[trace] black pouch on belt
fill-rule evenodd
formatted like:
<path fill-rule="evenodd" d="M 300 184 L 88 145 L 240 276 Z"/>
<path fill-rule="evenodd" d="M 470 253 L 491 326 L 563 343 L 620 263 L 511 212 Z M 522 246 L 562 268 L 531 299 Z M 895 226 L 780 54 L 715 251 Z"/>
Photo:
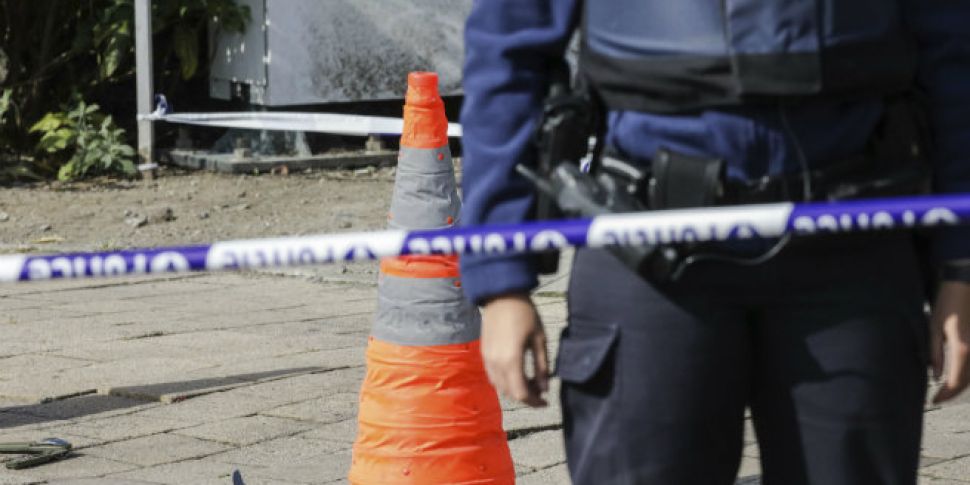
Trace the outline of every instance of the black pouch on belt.
<path fill-rule="evenodd" d="M 725 168 L 724 160 L 688 156 L 660 148 L 652 161 L 651 168 L 652 176 L 648 188 L 647 199 L 651 210 L 713 206 L 717 203 L 722 191 L 722 178 Z"/>

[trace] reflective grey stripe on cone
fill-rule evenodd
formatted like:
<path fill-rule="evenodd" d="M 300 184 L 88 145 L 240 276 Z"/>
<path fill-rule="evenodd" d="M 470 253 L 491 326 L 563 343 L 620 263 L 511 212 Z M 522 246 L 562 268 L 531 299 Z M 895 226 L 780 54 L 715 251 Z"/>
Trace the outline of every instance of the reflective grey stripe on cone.
<path fill-rule="evenodd" d="M 449 147 L 445 146 L 437 149 L 419 149 L 402 147 L 396 175 L 395 185 L 390 210 L 390 227 L 394 229 L 436 229 L 451 226 L 457 221 L 461 207 L 461 203 L 457 193 L 457 185 L 453 169 Z M 443 155 L 443 160 L 438 160 L 439 154 Z"/>
<path fill-rule="evenodd" d="M 402 278 L 384 274 L 380 276 L 377 314 L 372 336 L 383 341 L 400 345 L 444 345 L 471 342 L 480 338 L 480 317 L 478 309 L 464 298 L 462 289 L 456 285 L 458 278 Z"/>

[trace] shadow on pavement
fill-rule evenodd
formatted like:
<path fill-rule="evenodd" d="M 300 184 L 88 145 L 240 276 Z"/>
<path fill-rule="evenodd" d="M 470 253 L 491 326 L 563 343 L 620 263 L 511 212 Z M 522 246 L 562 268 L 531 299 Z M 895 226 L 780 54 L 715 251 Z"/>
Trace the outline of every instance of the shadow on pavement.
<path fill-rule="evenodd" d="M 318 367 L 297 368 L 246 374 L 135 386 L 130 386 L 106 389 L 101 393 L 90 392 L 59 400 L 37 404 L 0 408 L 0 429 L 10 428 L 61 420 L 70 420 L 85 416 L 115 411 L 137 406 L 152 402 L 174 403 L 202 395 L 229 390 L 249 384 L 265 382 L 303 375 L 338 370 L 334 368 Z"/>

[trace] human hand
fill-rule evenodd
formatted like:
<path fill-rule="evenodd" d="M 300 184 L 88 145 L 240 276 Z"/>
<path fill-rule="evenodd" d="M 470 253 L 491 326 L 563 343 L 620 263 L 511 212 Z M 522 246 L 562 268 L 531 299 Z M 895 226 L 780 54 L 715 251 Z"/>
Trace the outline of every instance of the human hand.
<path fill-rule="evenodd" d="M 490 301 L 483 307 L 482 322 L 481 349 L 486 371 L 492 384 L 500 394 L 533 407 L 540 407 L 548 404 L 541 395 L 548 390 L 549 369 L 545 334 L 536 310 L 529 296 L 524 294 L 500 296 Z M 527 350 L 530 351 L 533 374 L 533 379 L 527 379 L 524 370 Z"/>
<path fill-rule="evenodd" d="M 955 397 L 965 390 L 970 383 L 970 284 L 956 281 L 944 281 L 941 285 L 933 308 L 930 326 L 931 363 L 934 378 L 938 380 L 944 378 L 943 385 L 933 398 L 933 403 L 940 403 Z"/>

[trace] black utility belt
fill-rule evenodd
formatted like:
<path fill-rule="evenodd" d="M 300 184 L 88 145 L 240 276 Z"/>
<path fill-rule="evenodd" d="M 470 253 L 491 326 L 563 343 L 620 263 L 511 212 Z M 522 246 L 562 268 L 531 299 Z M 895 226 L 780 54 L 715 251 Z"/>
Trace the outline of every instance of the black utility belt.
<path fill-rule="evenodd" d="M 833 162 L 809 171 L 775 176 L 767 176 L 753 181 L 743 181 L 727 178 L 725 160 L 690 156 L 661 148 L 649 163 L 643 164 L 607 154 L 600 159 L 596 170 L 609 176 L 650 210 L 782 202 L 840 200 L 863 197 L 877 197 L 918 193 L 925 191 L 929 178 L 929 168 L 919 159 L 875 161 L 871 156 L 861 155 Z"/>

